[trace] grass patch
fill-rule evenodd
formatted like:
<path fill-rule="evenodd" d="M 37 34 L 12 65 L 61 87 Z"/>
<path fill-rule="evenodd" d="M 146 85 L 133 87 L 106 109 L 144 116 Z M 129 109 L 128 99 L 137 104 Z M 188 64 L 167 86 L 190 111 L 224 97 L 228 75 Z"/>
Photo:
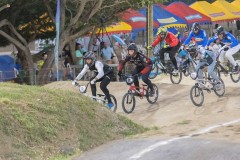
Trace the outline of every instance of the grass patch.
<path fill-rule="evenodd" d="M 48 159 L 54 156 L 53 160 L 64 160 L 77 153 L 88 150 L 106 142 L 112 140 L 122 138 L 127 136 L 145 132 L 147 129 L 137 124 L 122 116 L 113 113 L 100 104 L 89 99 L 79 94 L 73 92 L 57 89 L 53 90 L 43 87 L 18 85 L 7 83 L 2 83 L 0 93 L 0 149 L 0 159 L 16 159 L 20 160 L 31 159 Z"/>

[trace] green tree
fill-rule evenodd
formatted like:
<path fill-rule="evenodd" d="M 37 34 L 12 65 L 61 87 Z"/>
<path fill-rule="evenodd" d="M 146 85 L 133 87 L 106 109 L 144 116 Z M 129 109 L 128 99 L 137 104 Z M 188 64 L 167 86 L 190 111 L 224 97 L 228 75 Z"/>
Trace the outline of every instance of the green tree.
<path fill-rule="evenodd" d="M 27 0 L 29 1 L 23 0 L 1 0 L 0 3 L 1 6 L 5 4 L 10 4 L 10 7 L 2 10 L 0 17 L 0 36 L 4 37 L 3 45 L 8 45 L 7 41 L 12 44 L 17 48 L 18 52 L 18 56 L 22 63 L 24 69 L 29 71 L 28 78 L 29 83 L 33 82 L 32 77 L 33 79 L 33 73 L 32 71 L 34 66 L 32 56 L 28 44 L 36 39 L 41 38 L 55 36 L 49 33 L 54 33 L 53 30 L 48 33 L 46 28 L 52 27 L 55 25 L 51 22 L 47 21 L 47 16 L 44 17 L 43 15 L 46 14 L 46 10 L 44 7 L 43 3 L 36 0 Z"/>

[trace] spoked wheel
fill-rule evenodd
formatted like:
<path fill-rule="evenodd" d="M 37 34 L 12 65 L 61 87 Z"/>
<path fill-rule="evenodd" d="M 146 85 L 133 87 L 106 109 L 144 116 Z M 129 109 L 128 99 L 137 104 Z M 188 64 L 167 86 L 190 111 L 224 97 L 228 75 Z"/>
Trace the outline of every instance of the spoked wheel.
<path fill-rule="evenodd" d="M 158 87 L 154 84 L 153 83 L 154 94 L 150 96 L 148 95 L 150 94 L 147 94 L 146 99 L 147 97 L 147 101 L 151 104 L 153 104 L 157 101 L 159 94 Z M 148 86 L 147 91 L 148 89 L 148 93 L 150 92 L 150 88 Z"/>
<path fill-rule="evenodd" d="M 136 104 L 135 99 L 135 98 L 133 94 L 131 93 L 126 93 L 123 97 L 122 102 L 122 106 L 123 110 L 125 113 L 129 113 L 133 112 L 133 111 L 135 107 L 135 102 Z"/>
<path fill-rule="evenodd" d="M 221 83 L 219 84 L 214 86 L 214 91 L 216 95 L 220 97 L 224 95 L 225 93 L 225 85 L 222 79 L 220 79 Z"/>
<path fill-rule="evenodd" d="M 182 72 L 180 71 L 176 74 L 174 74 L 170 73 L 170 79 L 173 84 L 179 84 L 181 82 L 182 78 Z"/>
<path fill-rule="evenodd" d="M 153 64 L 152 69 L 149 75 L 149 79 L 154 79 L 158 74 L 158 68 L 156 64 Z"/>
<path fill-rule="evenodd" d="M 194 105 L 199 107 L 200 105 L 201 107 L 204 101 L 204 97 L 203 90 L 196 85 L 195 85 L 191 88 L 190 92 L 190 96 L 191 100 Z"/>
<path fill-rule="evenodd" d="M 239 82 L 240 78 L 239 80 L 239 73 L 238 72 L 234 73 L 234 72 L 230 74 L 230 76 L 231 80 L 235 83 Z"/>
<path fill-rule="evenodd" d="M 112 95 L 110 93 L 111 102 L 112 100 L 113 106 L 110 108 L 109 108 L 111 111 L 116 112 L 117 108 L 117 102 L 116 98 Z M 106 100 L 106 97 L 103 99 Z"/>

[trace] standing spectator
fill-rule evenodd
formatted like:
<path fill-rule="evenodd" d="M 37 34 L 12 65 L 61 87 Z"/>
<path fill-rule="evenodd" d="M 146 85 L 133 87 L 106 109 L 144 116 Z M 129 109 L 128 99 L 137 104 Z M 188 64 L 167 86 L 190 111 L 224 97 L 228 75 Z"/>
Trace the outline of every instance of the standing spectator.
<path fill-rule="evenodd" d="M 104 42 L 104 47 L 101 52 L 101 57 L 102 57 L 104 62 L 108 64 L 112 64 L 112 60 L 114 56 L 115 58 L 115 52 L 114 54 L 113 48 L 112 48 L 107 44 L 109 43 Z"/>
<path fill-rule="evenodd" d="M 80 68 L 83 68 L 83 57 L 86 52 L 86 50 L 80 43 L 76 43 L 76 48 L 75 52 L 77 60 L 77 65 L 80 65 Z"/>
<path fill-rule="evenodd" d="M 42 52 L 41 60 L 38 62 L 37 67 L 37 73 L 41 70 L 47 58 L 47 54 L 45 51 L 43 54 Z"/>
<path fill-rule="evenodd" d="M 98 52 L 98 51 L 100 44 L 100 40 L 99 42 L 98 38 L 95 38 L 93 41 L 93 46 L 92 50 L 95 54 L 95 56 Z"/>
<path fill-rule="evenodd" d="M 180 39 L 181 44 L 185 42 L 184 41 L 188 38 L 189 34 L 188 30 L 186 30 L 188 29 L 184 30 L 183 35 Z"/>
<path fill-rule="evenodd" d="M 64 57 L 63 66 L 64 66 L 63 73 L 63 80 L 66 80 L 68 75 L 69 75 L 69 71 L 71 70 L 70 65 L 70 63 L 71 65 L 73 61 L 72 58 L 69 45 L 66 45 L 63 50 L 62 55 Z"/>

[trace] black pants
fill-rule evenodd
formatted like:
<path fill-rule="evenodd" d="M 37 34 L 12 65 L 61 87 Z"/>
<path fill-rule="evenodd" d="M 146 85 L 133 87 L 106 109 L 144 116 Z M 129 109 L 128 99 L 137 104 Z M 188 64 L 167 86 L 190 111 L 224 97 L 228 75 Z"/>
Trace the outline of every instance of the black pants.
<path fill-rule="evenodd" d="M 101 78 L 96 81 L 97 82 L 101 82 L 100 84 L 100 88 L 105 95 L 108 101 L 108 103 L 112 103 L 110 96 L 109 90 L 107 88 L 108 85 L 113 78 L 114 74 L 115 73 L 111 72 L 109 73 L 106 75 L 105 75 Z M 96 90 L 97 92 L 96 85 L 97 84 L 91 84 L 91 89 L 93 97 L 94 96 L 96 96 Z M 92 79 L 91 77 L 91 80 L 95 78 L 94 76 Z"/>
<path fill-rule="evenodd" d="M 150 69 L 150 71 L 144 74 L 142 74 L 142 78 L 143 82 L 149 86 L 152 91 L 153 89 L 153 85 L 151 81 L 148 79 L 150 78 L 148 78 L 151 71 Z M 133 72 L 133 76 L 134 75 L 141 72 L 144 68 L 144 67 L 137 66 L 134 70 Z M 138 87 L 139 87 L 139 81 L 137 76 L 135 76 L 134 79 L 134 85 Z"/>
<path fill-rule="evenodd" d="M 164 48 L 159 51 L 160 58 L 161 62 L 165 65 L 164 58 L 164 53 L 169 53 L 169 56 L 176 70 L 177 68 L 178 70 L 177 62 L 175 56 L 178 51 L 178 50 L 180 47 L 180 43 L 178 43 L 178 45 L 174 47 Z"/>

